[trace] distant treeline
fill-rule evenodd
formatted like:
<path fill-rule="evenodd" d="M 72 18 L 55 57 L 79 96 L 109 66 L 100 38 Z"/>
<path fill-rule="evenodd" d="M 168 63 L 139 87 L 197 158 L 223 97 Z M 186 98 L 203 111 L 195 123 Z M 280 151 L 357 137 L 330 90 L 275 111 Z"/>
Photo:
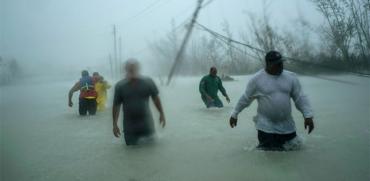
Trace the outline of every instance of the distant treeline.
<path fill-rule="evenodd" d="M 271 50 L 279 50 L 284 56 L 288 57 L 286 65 L 287 68 L 297 72 L 308 73 L 342 73 L 349 72 L 361 74 L 370 74 L 370 0 L 310 0 L 325 19 L 325 23 L 321 25 L 311 25 L 301 16 L 288 27 L 276 27 L 271 24 L 268 13 L 269 1 L 263 1 L 264 5 L 264 13 L 260 16 L 249 14 L 246 19 L 249 26 L 241 35 L 240 41 L 252 46 L 253 48 L 232 42 L 233 36 L 229 28 L 229 24 L 225 21 L 221 23 L 224 32 L 218 32 L 231 39 L 223 39 L 216 35 L 209 32 L 203 31 L 196 27 L 191 40 L 188 46 L 182 62 L 177 71 L 179 74 L 192 75 L 207 72 L 210 66 L 217 66 L 221 73 L 230 74 L 243 74 L 252 73 L 264 66 L 264 52 Z M 156 58 L 158 74 L 165 75 L 169 72 L 181 42 L 183 35 L 173 23 L 173 27 L 166 37 L 151 44 L 151 49 Z"/>

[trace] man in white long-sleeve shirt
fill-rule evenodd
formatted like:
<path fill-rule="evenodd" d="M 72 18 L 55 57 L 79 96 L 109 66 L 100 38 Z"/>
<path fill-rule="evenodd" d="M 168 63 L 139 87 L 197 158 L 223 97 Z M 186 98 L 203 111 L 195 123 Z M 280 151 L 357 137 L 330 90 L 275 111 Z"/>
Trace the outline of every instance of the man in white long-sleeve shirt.
<path fill-rule="evenodd" d="M 236 126 L 237 124 L 238 115 L 242 110 L 250 105 L 255 98 L 258 102 L 257 114 L 254 118 L 255 125 L 258 132 L 258 136 L 259 144 L 257 148 L 264 150 L 284 150 L 283 145 L 288 141 L 296 137 L 296 129 L 294 121 L 291 114 L 291 103 L 290 99 L 292 98 L 297 109 L 303 114 L 304 120 L 304 126 L 308 131 L 309 134 L 314 129 L 313 116 L 313 112 L 307 97 L 303 92 L 299 81 L 296 75 L 292 72 L 283 70 L 283 59 L 280 53 L 276 51 L 269 51 L 265 57 L 266 65 L 265 69 L 260 70 L 252 77 L 247 86 L 246 90 L 239 100 L 232 113 L 229 121 L 232 128 Z"/>

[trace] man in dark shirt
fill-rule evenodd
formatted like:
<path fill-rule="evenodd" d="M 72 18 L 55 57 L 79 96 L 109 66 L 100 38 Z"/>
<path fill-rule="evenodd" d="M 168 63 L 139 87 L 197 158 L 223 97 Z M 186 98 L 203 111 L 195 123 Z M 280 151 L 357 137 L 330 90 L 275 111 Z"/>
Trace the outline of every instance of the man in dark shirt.
<path fill-rule="evenodd" d="M 153 136 L 154 132 L 155 132 L 153 119 L 149 107 L 149 97 L 151 97 L 156 107 L 160 114 L 159 121 L 163 128 L 166 122 L 160 99 L 158 95 L 158 90 L 155 84 L 151 78 L 139 76 L 139 64 L 137 60 L 133 59 L 129 59 L 125 64 L 126 77 L 117 83 L 115 87 L 113 106 L 112 115 L 113 113 L 113 132 L 116 137 L 120 137 L 120 130 L 117 124 L 121 105 L 123 106 L 123 129 L 126 145 L 135 145 L 139 144 L 141 139 Z"/>

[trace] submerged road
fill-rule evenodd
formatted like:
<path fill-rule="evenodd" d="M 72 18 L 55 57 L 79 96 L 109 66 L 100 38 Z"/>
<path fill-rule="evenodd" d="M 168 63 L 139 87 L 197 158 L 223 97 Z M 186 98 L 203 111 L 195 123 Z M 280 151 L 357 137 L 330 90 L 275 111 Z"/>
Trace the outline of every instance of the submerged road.
<path fill-rule="evenodd" d="M 72 109 L 67 106 L 67 93 L 75 80 L 58 82 L 52 81 L 25 81 L 25 83 L 1 87 L 0 98 L 0 126 L 1 181 L 70 181 L 79 180 L 100 181 L 104 180 L 151 181 L 197 180 L 202 181 L 277 180 L 288 181 L 305 180 L 309 181 L 316 180 L 370 180 L 370 79 L 351 76 L 339 76 L 341 80 L 353 83 L 349 84 L 308 77 L 300 77 L 302 84 L 312 103 L 315 113 L 316 128 L 310 136 L 303 130 L 303 120 L 301 114 L 294 108 L 293 115 L 296 121 L 297 131 L 304 141 L 302 150 L 287 152 L 264 152 L 253 149 L 257 143 L 256 131 L 252 119 L 256 112 L 256 101 L 239 116 L 238 128 L 229 129 L 228 118 L 233 106 L 244 91 L 250 76 L 237 77 L 237 81 L 223 83 L 232 101 L 230 105 L 223 100 L 226 106 L 222 109 L 206 109 L 203 105 L 198 92 L 198 82 L 200 78 L 178 78 L 168 87 L 160 87 L 160 93 L 168 123 L 165 129 L 157 128 L 158 140 L 156 144 L 133 147 L 128 147 L 123 144 L 123 139 L 113 138 L 110 109 L 95 116 L 81 117 L 77 115 L 77 94 L 73 95 L 75 105 Z M 158 128 L 158 115 L 152 105 L 155 120 Z"/>

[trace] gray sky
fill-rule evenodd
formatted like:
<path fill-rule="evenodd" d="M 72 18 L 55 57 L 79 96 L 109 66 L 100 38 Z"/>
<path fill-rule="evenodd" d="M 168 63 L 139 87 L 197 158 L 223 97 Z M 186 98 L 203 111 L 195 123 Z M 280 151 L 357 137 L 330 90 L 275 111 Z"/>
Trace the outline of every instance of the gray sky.
<path fill-rule="evenodd" d="M 106 63 L 108 55 L 112 50 L 112 25 L 117 23 L 117 28 L 123 40 L 123 57 L 137 57 L 145 62 L 148 55 L 148 43 L 160 39 L 171 29 L 171 20 L 174 19 L 175 23 L 179 24 L 192 14 L 197 0 L 91 0 L 0 0 L 0 32 L 0 56 L 17 58 L 22 63 L 29 66 L 42 64 L 51 67 L 65 66 L 78 69 Z M 199 21 L 213 29 L 221 32 L 221 23 L 225 20 L 229 21 L 232 32 L 236 37 L 247 28 L 248 18 L 246 12 L 251 12 L 261 16 L 262 10 L 262 0 L 215 0 L 200 12 Z M 314 24 L 323 20 L 309 0 L 272 0 L 269 8 L 269 12 L 272 18 L 272 22 L 277 26 L 291 26 L 291 22 L 298 18 L 298 12 L 310 22 Z"/>

